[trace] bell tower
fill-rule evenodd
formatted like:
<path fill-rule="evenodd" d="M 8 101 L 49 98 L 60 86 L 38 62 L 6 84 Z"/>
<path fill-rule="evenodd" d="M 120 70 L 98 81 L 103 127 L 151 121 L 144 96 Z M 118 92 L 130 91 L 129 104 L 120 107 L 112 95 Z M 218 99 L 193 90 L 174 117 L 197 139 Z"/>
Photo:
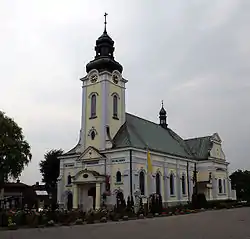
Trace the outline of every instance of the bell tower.
<path fill-rule="evenodd" d="M 118 130 L 125 122 L 125 85 L 128 81 L 122 77 L 123 66 L 114 59 L 114 42 L 107 32 L 107 13 L 105 13 L 104 30 L 102 35 L 96 40 L 95 53 L 95 58 L 86 65 L 86 69 L 87 75 L 81 79 L 82 83 L 82 115 L 80 137 L 80 144 L 81 151 L 86 149 L 87 147 L 92 146 L 100 150 L 103 150 L 107 148 L 107 142 L 114 137 Z"/>
<path fill-rule="evenodd" d="M 167 123 L 167 119 L 166 110 L 164 108 L 163 102 L 162 100 L 162 105 L 161 109 L 159 113 L 160 126 L 166 129 L 167 129 L 168 124 Z"/>

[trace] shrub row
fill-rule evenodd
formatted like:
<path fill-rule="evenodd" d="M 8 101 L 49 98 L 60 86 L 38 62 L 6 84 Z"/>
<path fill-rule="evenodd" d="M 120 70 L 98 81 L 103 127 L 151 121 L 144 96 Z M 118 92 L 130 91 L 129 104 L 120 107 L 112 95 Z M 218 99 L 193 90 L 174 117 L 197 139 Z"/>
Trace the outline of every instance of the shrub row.
<path fill-rule="evenodd" d="M 134 213 L 134 211 L 129 208 L 125 208 L 122 210 L 110 210 L 104 209 L 96 210 L 92 210 L 86 213 L 81 211 L 61 211 L 57 210 L 55 211 L 45 210 L 42 212 L 38 212 L 34 210 L 5 211 L 0 211 L 0 227 L 6 227 L 10 229 L 15 229 L 21 227 L 38 227 L 43 226 L 66 225 L 89 223 L 87 224 L 98 222 L 117 221 L 121 220 L 125 220 L 148 217 L 148 218 L 160 216 L 164 216 L 179 215 L 193 213 L 200 211 L 199 209 L 194 209 L 190 203 L 185 205 L 179 205 L 172 207 L 163 208 L 160 210 L 153 209 L 157 212 L 148 211 L 148 205 L 144 205 L 144 207 L 140 206 L 138 213 Z M 246 206 L 250 206 L 250 203 L 242 203 L 226 200 L 228 201 L 207 201 L 205 209 L 218 209 L 240 207 Z"/>

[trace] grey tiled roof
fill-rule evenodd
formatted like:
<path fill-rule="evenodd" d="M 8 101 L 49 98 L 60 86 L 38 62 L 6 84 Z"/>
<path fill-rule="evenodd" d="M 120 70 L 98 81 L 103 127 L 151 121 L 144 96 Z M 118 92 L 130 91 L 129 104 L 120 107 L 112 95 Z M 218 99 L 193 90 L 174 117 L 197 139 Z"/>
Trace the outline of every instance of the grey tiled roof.
<path fill-rule="evenodd" d="M 212 136 L 201 137 L 197 138 L 188 139 L 184 140 L 172 130 L 169 128 L 165 129 L 159 125 L 155 123 L 128 113 L 126 113 L 126 121 L 121 127 L 115 136 L 113 140 L 114 144 L 113 148 L 119 148 L 132 147 L 142 149 L 146 149 L 148 148 L 153 151 L 192 159 L 201 160 L 208 159 L 210 150 L 212 146 L 211 140 Z M 78 144 L 64 155 L 69 155 L 76 154 L 76 150 L 80 144 Z"/>
<path fill-rule="evenodd" d="M 193 155 L 189 148 L 186 144 L 184 140 L 173 131 L 169 128 L 165 129 L 161 127 L 161 126 L 157 124 L 128 113 L 126 113 L 126 121 L 124 125 L 120 129 L 114 139 L 114 147 L 117 148 L 129 147 L 129 146 L 137 148 L 144 149 L 148 148 L 153 151 L 160 152 L 182 157 L 189 158 L 193 158 Z"/>
<path fill-rule="evenodd" d="M 202 159 L 208 159 L 210 150 L 211 150 L 212 144 L 211 140 L 212 136 L 204 136 L 206 137 L 201 137 L 189 139 L 186 139 L 185 141 L 189 147 L 191 151 L 195 156 L 196 157 L 201 160 Z"/>
<path fill-rule="evenodd" d="M 78 148 L 79 144 L 76 145 L 76 146 L 68 151 L 61 156 L 65 156 L 72 155 L 76 154 L 76 149 Z"/>

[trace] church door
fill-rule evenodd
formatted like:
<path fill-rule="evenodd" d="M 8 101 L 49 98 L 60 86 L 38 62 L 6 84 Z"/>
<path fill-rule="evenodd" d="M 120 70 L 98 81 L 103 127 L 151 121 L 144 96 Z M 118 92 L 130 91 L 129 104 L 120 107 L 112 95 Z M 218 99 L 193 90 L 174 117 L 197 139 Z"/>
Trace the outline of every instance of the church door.
<path fill-rule="evenodd" d="M 73 197 L 72 193 L 70 193 L 68 194 L 67 203 L 67 207 L 69 211 L 72 210 L 73 206 Z"/>
<path fill-rule="evenodd" d="M 96 188 L 95 187 L 91 187 L 88 191 L 88 196 L 92 196 L 93 198 L 93 209 L 95 209 L 96 194 Z"/>

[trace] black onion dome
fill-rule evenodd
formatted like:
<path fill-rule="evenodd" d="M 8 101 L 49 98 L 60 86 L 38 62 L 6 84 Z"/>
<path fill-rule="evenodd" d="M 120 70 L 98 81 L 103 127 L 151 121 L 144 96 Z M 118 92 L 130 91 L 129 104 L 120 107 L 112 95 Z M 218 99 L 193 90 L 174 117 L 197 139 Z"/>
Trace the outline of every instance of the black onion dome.
<path fill-rule="evenodd" d="M 106 70 L 111 72 L 115 70 L 118 70 L 121 74 L 123 70 L 123 69 L 122 65 L 116 61 L 114 59 L 114 42 L 110 36 L 106 33 L 106 27 L 102 35 L 96 40 L 96 44 L 95 48 L 96 54 L 95 59 L 91 61 L 86 65 L 86 69 L 87 73 L 94 69 L 99 70 L 97 71 L 101 72 Z"/>
<path fill-rule="evenodd" d="M 112 39 L 107 33 L 108 32 L 103 32 L 103 33 L 96 41 L 96 45 L 98 45 L 104 43 L 108 43 L 112 45 L 112 46 L 114 45 L 114 41 Z"/>

